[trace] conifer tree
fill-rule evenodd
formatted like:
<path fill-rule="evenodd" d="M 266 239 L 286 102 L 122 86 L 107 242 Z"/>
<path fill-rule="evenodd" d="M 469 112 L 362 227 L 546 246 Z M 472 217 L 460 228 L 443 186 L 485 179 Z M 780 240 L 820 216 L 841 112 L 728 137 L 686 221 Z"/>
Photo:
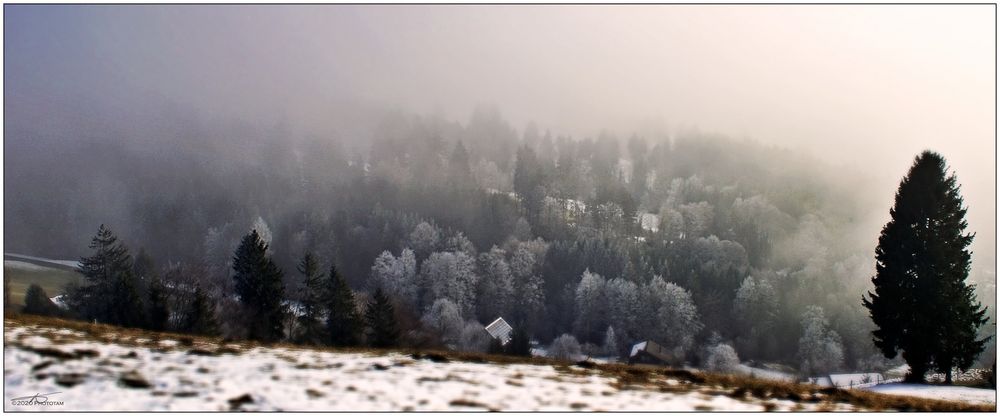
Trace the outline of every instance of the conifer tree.
<path fill-rule="evenodd" d="M 215 318 L 215 305 L 207 295 L 200 285 L 196 285 L 194 289 L 190 306 L 184 320 L 181 325 L 181 329 L 186 332 L 203 335 L 215 335 L 217 332 L 217 326 Z"/>
<path fill-rule="evenodd" d="M 506 346 L 505 345 L 508 355 L 522 356 L 530 356 L 530 338 L 523 324 L 518 324 L 517 327 L 512 330 L 511 337 Z"/>
<path fill-rule="evenodd" d="M 951 368 L 967 369 L 983 349 L 987 339 L 977 339 L 978 328 L 986 322 L 985 309 L 975 298 L 973 287 L 965 282 L 970 269 L 971 254 L 968 248 L 974 236 L 964 232 L 967 224 L 964 218 L 966 212 L 955 175 L 948 175 L 945 160 L 936 153 L 925 151 L 918 156 L 898 188 L 889 221 L 882 230 L 876 250 L 876 274 L 872 279 L 875 290 L 862 300 L 877 328 L 873 333 L 874 343 L 887 358 L 894 358 L 900 350 L 911 370 L 907 377 L 910 382 L 923 382 L 926 371 L 933 368 L 946 374 L 947 382 L 951 383 Z"/>
<path fill-rule="evenodd" d="M 324 297 L 323 276 L 319 269 L 319 264 L 313 253 L 307 252 L 299 262 L 297 269 L 302 275 L 304 280 L 301 297 L 302 315 L 298 317 L 300 332 L 297 337 L 299 341 L 312 344 L 319 344 L 323 338 L 323 326 L 320 321 L 320 315 L 322 308 L 322 302 Z"/>
<path fill-rule="evenodd" d="M 85 285 L 71 292 L 71 304 L 84 309 L 78 312 L 87 320 L 96 320 L 103 323 L 133 327 L 139 326 L 145 323 L 142 298 L 140 298 L 132 268 L 132 260 L 127 248 L 121 244 L 109 228 L 102 224 L 89 246 L 95 252 L 92 256 L 81 258 L 78 270 L 84 277 Z"/>
<path fill-rule="evenodd" d="M 60 315 L 60 310 L 56 304 L 49 298 L 43 288 L 36 284 L 31 284 L 28 288 L 25 293 L 23 313 L 30 314 L 48 316 L 55 316 Z"/>
<path fill-rule="evenodd" d="M 331 265 L 326 288 L 326 305 L 328 313 L 326 325 L 329 336 L 330 344 L 336 346 L 354 346 L 359 344 L 359 335 L 361 331 L 361 322 L 353 292 L 338 271 L 335 265 Z"/>
<path fill-rule="evenodd" d="M 161 331 L 166 330 L 170 314 L 166 298 L 167 294 L 162 282 L 158 278 L 153 278 L 149 285 L 148 294 L 148 305 L 149 317 L 147 325 L 148 330 Z"/>
<path fill-rule="evenodd" d="M 399 338 L 399 332 L 394 312 L 394 308 L 390 300 L 380 288 L 377 288 L 372 299 L 367 306 L 365 316 L 368 333 L 368 341 L 371 346 L 375 347 L 384 348 L 396 346 Z"/>
<path fill-rule="evenodd" d="M 267 254 L 268 245 L 261 238 L 256 229 L 243 237 L 234 255 L 233 262 L 235 289 L 241 303 L 250 315 L 246 319 L 249 339 L 264 341 L 276 341 L 282 339 L 284 328 L 283 320 L 285 309 L 282 303 L 284 290 L 282 272 Z"/>

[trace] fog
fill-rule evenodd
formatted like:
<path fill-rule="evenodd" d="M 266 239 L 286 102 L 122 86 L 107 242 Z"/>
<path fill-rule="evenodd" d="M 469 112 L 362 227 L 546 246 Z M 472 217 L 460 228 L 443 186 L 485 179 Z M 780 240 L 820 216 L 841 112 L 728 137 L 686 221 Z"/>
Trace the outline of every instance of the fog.
<path fill-rule="evenodd" d="M 869 261 L 896 188 L 917 153 L 928 148 L 944 155 L 957 175 L 968 207 L 969 231 L 975 232 L 973 274 L 981 281 L 995 281 L 996 224 L 995 139 L 995 14 L 992 6 L 115 6 L 5 6 L 4 72 L 5 249 L 61 258 L 79 257 L 99 222 L 111 223 L 138 245 L 155 246 L 139 223 L 172 229 L 171 218 L 241 216 L 237 224 L 276 213 L 260 194 L 237 194 L 242 211 L 185 211 L 181 202 L 172 217 L 157 217 L 131 205 L 141 199 L 179 201 L 195 196 L 194 188 L 275 190 L 264 172 L 258 188 L 227 183 L 244 163 L 270 170 L 276 149 L 293 149 L 300 164 L 311 142 L 337 143 L 339 160 L 361 163 L 381 137 L 423 128 L 451 143 L 483 126 L 520 139 L 569 136 L 576 140 L 615 137 L 627 159 L 627 140 L 635 134 L 652 144 L 726 137 L 722 147 L 707 147 L 705 160 L 729 160 L 750 148 L 748 159 L 782 185 L 797 178 L 827 199 L 818 205 L 849 220 L 836 238 Z M 470 150 L 474 165 L 494 136 L 485 133 Z M 45 228 L 22 216 L 43 212 L 59 212 Z M 199 248 L 205 232 L 192 225 L 189 243 Z M 152 250 L 169 260 L 184 258 L 175 249 Z M 52 190 L 71 183 L 77 199 Z M 804 233 L 775 246 L 792 250 Z M 104 155 L 76 158 L 84 150 Z M 656 203 L 639 209 L 660 213 Z M 215 172 L 207 176 L 185 176 L 192 172 Z M 142 179 L 146 168 L 157 175 Z M 715 158 L 718 150 L 735 154 Z"/>

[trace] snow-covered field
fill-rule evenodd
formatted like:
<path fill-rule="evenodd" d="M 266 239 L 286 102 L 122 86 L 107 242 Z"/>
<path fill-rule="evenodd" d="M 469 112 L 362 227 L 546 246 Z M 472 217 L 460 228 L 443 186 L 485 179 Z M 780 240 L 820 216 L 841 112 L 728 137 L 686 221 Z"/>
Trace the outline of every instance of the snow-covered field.
<path fill-rule="evenodd" d="M 896 383 L 889 383 L 866 388 L 867 390 L 885 394 L 900 395 L 943 400 L 960 401 L 970 403 L 995 405 L 996 401 L 996 390 L 958 386 L 931 385 L 927 385 Z"/>
<path fill-rule="evenodd" d="M 79 267 L 79 260 L 57 260 L 19 254 L 11 253 L 4 253 L 5 261 L 5 265 L 6 267 L 8 262 L 14 262 L 32 264 L 39 267 L 52 266 L 59 266 L 65 268 L 75 268 Z"/>
<path fill-rule="evenodd" d="M 11 260 L 5 260 L 3 264 L 5 268 L 9 268 L 14 269 L 28 271 L 46 271 L 50 270 L 50 268 L 34 264 L 21 261 Z"/>
<path fill-rule="evenodd" d="M 108 334 L 98 338 L 74 330 L 16 325 L 8 321 L 5 326 L 4 368 L 5 410 L 238 410 L 358 410 L 602 410 L 669 411 L 714 410 L 742 411 L 779 410 L 859 410 L 850 404 L 821 401 L 795 401 L 733 393 L 731 388 L 694 384 L 689 381 L 662 376 L 642 384 L 626 383 L 599 370 L 570 366 L 482 363 L 430 360 L 403 354 L 348 353 L 292 348 L 244 348 L 237 344 L 219 346 L 201 342 L 137 339 L 124 334 Z M 48 402 L 62 405 L 25 405 L 15 399 L 47 394 Z"/>

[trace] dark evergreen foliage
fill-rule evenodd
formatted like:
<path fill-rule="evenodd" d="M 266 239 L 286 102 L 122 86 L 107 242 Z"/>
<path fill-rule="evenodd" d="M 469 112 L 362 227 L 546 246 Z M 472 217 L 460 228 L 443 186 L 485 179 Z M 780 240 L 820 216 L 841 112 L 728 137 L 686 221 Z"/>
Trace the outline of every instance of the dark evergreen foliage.
<path fill-rule="evenodd" d="M 302 275 L 304 281 L 301 287 L 302 292 L 300 296 L 302 312 L 297 318 L 299 325 L 299 332 L 296 337 L 297 341 L 312 344 L 321 344 L 324 339 L 324 326 L 320 320 L 320 315 L 322 311 L 325 291 L 322 272 L 320 272 L 318 261 L 312 253 L 307 252 L 300 261 L 297 267 L 298 272 Z"/>
<path fill-rule="evenodd" d="M 327 279 L 326 296 L 326 307 L 328 314 L 326 322 L 326 328 L 328 332 L 330 344 L 336 346 L 354 346 L 359 344 L 359 336 L 362 329 L 362 325 L 354 295 L 344 278 L 340 274 L 335 265 L 332 265 Z"/>
<path fill-rule="evenodd" d="M 519 325 L 512 331 L 510 340 L 505 346 L 505 350 L 508 355 L 523 356 L 530 356 L 530 338 L 527 332 L 523 327 L 525 325 Z"/>
<path fill-rule="evenodd" d="M 31 284 L 25 292 L 24 306 L 23 313 L 29 314 L 49 316 L 56 316 L 61 315 L 61 311 L 57 305 L 49 298 L 43 288 L 36 284 Z"/>
<path fill-rule="evenodd" d="M 874 343 L 886 357 L 893 358 L 900 351 L 912 370 L 907 377 L 910 382 L 923 382 L 924 373 L 932 368 L 945 373 L 950 384 L 951 368 L 967 369 L 983 349 L 987 339 L 977 339 L 978 328 L 986 322 L 985 309 L 975 298 L 973 287 L 965 282 L 970 269 L 971 255 L 967 248 L 974 236 L 963 233 L 966 227 L 965 212 L 956 177 L 948 174 L 945 161 L 940 155 L 927 151 L 918 156 L 897 190 L 894 206 L 890 211 L 891 219 L 882 230 L 876 252 L 876 275 L 872 278 L 875 288 L 863 301 L 878 329 L 873 331 Z"/>
<path fill-rule="evenodd" d="M 377 288 L 373 295 L 372 300 L 368 303 L 365 314 L 365 318 L 367 327 L 367 339 L 370 346 L 381 348 L 393 347 L 397 345 L 399 338 L 399 331 L 397 325 L 394 308 L 388 296 L 383 292 L 381 288 Z"/>
<path fill-rule="evenodd" d="M 69 303 L 76 306 L 84 319 L 129 327 L 136 327 L 144 325 L 146 321 L 142 299 L 139 294 L 139 289 L 132 268 L 132 261 L 128 250 L 103 223 L 89 246 L 95 252 L 92 256 L 81 258 L 78 271 L 84 276 L 85 284 L 68 291 Z"/>
<path fill-rule="evenodd" d="M 182 330 L 191 303 L 191 281 L 198 280 L 213 299 L 205 298 L 207 307 L 219 303 L 219 328 L 237 337 L 243 324 L 266 321 L 227 305 L 233 297 L 228 262 L 244 231 L 262 211 L 272 231 L 270 259 L 286 271 L 299 264 L 303 248 L 337 255 L 318 261 L 337 263 L 345 293 L 364 286 L 379 253 L 404 250 L 415 225 L 425 221 L 441 228 L 442 240 L 462 232 L 480 253 L 495 245 L 512 255 L 518 243 L 541 237 L 540 263 L 516 281 L 511 310 L 502 314 L 544 343 L 569 330 L 576 316 L 573 293 L 584 269 L 641 285 L 656 275 L 689 290 L 706 327 L 695 342 L 713 330 L 732 340 L 742 358 L 795 365 L 796 340 L 800 335 L 799 314 L 806 305 L 817 304 L 830 311 L 831 323 L 843 339 L 847 366 L 873 354 L 866 312 L 856 301 L 864 283 L 850 277 L 869 273 L 851 236 L 858 235 L 866 211 L 853 186 L 840 186 L 844 174 L 799 154 L 723 138 L 686 134 L 645 144 L 641 137 L 625 142 L 603 133 L 599 138 L 545 137 L 526 130 L 523 141 L 497 113 L 479 111 L 468 124 L 399 115 L 375 130 L 370 156 L 348 152 L 333 140 L 265 137 L 246 138 L 199 147 L 194 138 L 184 146 L 191 153 L 157 152 L 155 160 L 143 159 L 152 153 L 126 144 L 96 152 L 73 141 L 58 145 L 75 159 L 97 157 L 128 163 L 78 163 L 78 168 L 125 168 L 134 178 L 121 184 L 130 196 L 113 211 L 153 257 L 187 265 L 205 264 L 205 276 L 185 276 L 183 284 L 169 287 L 174 328 Z M 79 223 L 108 213 L 88 210 L 100 205 L 75 203 L 94 191 L 77 168 L 44 175 L 52 180 L 30 188 L 33 195 L 51 192 L 47 197 L 11 201 L 14 251 L 30 253 L 74 253 L 84 247 L 67 246 L 91 225 Z M 108 323 L 133 314 L 110 316 L 112 290 L 99 291 L 88 280 L 66 300 L 78 317 Z M 767 280 L 775 289 L 764 320 L 746 318 L 733 310 L 737 289 L 747 276 Z M 155 270 L 140 249 L 131 268 L 140 311 L 150 315 L 149 272 Z M 415 345 L 419 311 L 408 311 L 403 303 L 393 305 L 404 344 Z M 646 328 L 614 326 L 623 343 L 647 339 Z M 643 229 L 632 222 L 632 213 L 659 215 L 659 230 Z M 235 162 L 229 149 L 243 147 L 261 145 L 258 157 Z M 152 193 L 143 191 L 166 178 L 179 187 Z M 544 290 L 532 304 L 523 293 L 538 283 Z M 359 342 L 360 330 L 344 330 L 347 345 Z M 41 146 L 31 160 L 46 158 L 52 146 Z M 285 315 L 281 322 L 301 328 L 296 317 Z M 652 311 L 640 310 L 642 320 L 657 320 Z M 322 299 L 320 321 L 332 301 Z M 99 177 L 120 177 L 119 173 L 98 171 Z M 427 281 L 417 281 L 417 292 L 426 291 Z M 63 218 L 59 227 L 50 227 L 53 218 Z M 343 338 L 324 333 L 324 342 Z"/>
<path fill-rule="evenodd" d="M 196 285 L 192 294 L 192 298 L 186 315 L 180 325 L 180 331 L 203 335 L 215 335 L 218 331 L 217 322 L 215 316 L 215 305 L 200 285 Z"/>
<path fill-rule="evenodd" d="M 506 354 L 507 352 L 504 345 L 497 339 L 491 337 L 490 342 L 487 348 L 487 353 L 492 354 Z"/>
<path fill-rule="evenodd" d="M 149 284 L 148 293 L 148 316 L 147 329 L 158 331 L 164 331 L 167 327 L 170 313 L 167 301 L 167 296 L 166 289 L 163 285 L 162 281 L 154 278 Z"/>
<path fill-rule="evenodd" d="M 282 302 L 284 297 L 283 274 L 267 254 L 268 246 L 260 237 L 256 229 L 242 238 L 233 259 L 235 289 L 241 303 L 249 315 L 246 320 L 247 336 L 251 339 L 263 341 L 278 341 L 283 337 L 285 308 Z"/>

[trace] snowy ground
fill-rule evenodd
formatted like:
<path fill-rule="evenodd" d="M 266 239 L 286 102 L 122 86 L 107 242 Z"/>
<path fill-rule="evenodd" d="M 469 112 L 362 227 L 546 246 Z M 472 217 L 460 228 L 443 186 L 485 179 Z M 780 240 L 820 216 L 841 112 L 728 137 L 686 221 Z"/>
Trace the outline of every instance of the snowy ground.
<path fill-rule="evenodd" d="M 889 383 L 866 388 L 866 390 L 886 394 L 912 396 L 926 398 L 943 400 L 960 401 L 969 403 L 995 405 L 996 401 L 996 390 L 990 389 L 975 388 L 958 386 L 927 385 L 896 383 Z"/>
<path fill-rule="evenodd" d="M 57 260 L 19 254 L 11 253 L 4 253 L 5 267 L 8 262 L 13 262 L 33 264 L 37 266 L 45 267 L 48 266 L 56 266 L 62 268 L 75 268 L 79 267 L 79 260 Z"/>
<path fill-rule="evenodd" d="M 752 411 L 771 410 L 859 410 L 850 404 L 754 398 L 720 386 L 697 385 L 685 380 L 662 376 L 642 384 L 629 384 L 598 370 L 569 366 L 479 363 L 421 359 L 398 353 L 383 354 L 349 353 L 286 348 L 244 348 L 235 344 L 221 346 L 173 340 L 136 339 L 119 333 L 98 337 L 71 330 L 18 325 L 7 321 L 4 334 L 4 407 L 5 411 L 32 410 L 85 411 L 104 410 L 347 410 L 366 411 L 389 410 L 590 410 L 679 411 L 702 410 Z M 35 394 L 46 395 L 49 405 L 23 404 Z"/>
<path fill-rule="evenodd" d="M 42 266 L 34 264 L 21 261 L 11 260 L 5 260 L 3 264 L 4 267 L 14 269 L 28 271 L 45 271 L 52 270 L 48 267 Z"/>

